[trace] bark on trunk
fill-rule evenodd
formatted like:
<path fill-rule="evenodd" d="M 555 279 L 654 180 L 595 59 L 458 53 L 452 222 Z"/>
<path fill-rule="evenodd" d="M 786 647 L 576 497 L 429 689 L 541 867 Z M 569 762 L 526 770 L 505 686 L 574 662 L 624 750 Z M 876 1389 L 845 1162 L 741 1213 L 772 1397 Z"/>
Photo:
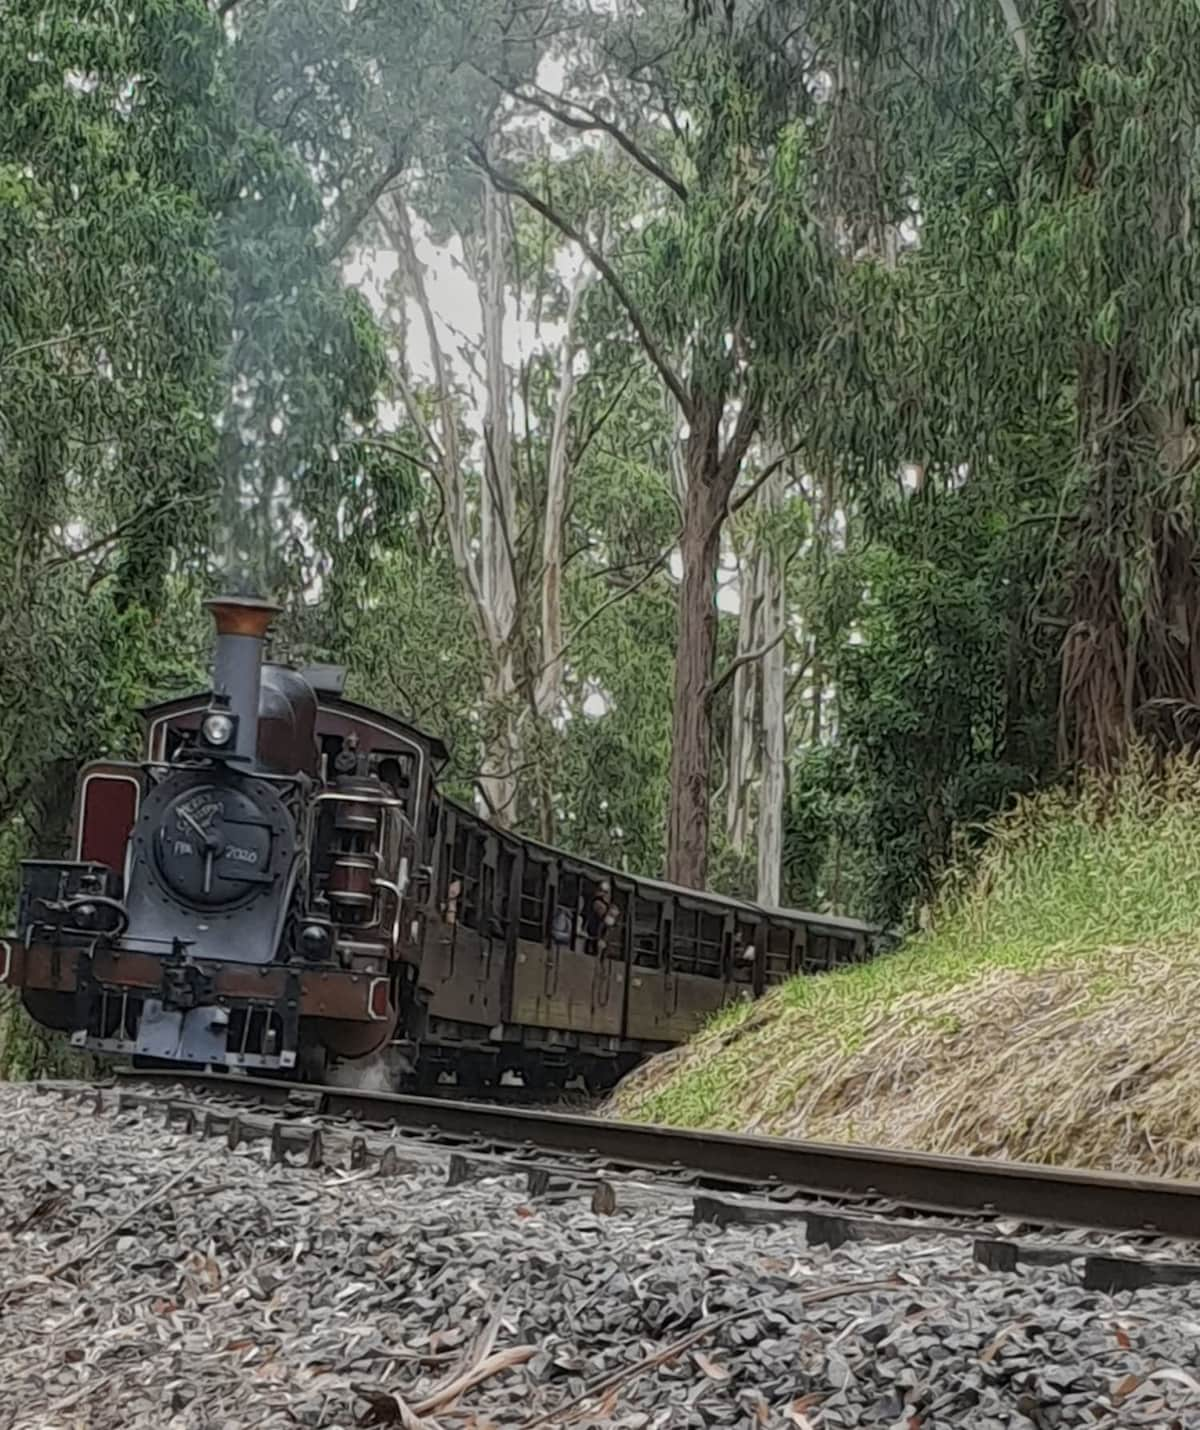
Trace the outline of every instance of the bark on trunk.
<path fill-rule="evenodd" d="M 786 792 L 785 702 L 785 652 L 783 636 L 786 618 L 783 563 L 779 551 L 767 544 L 761 554 L 764 569 L 761 629 L 764 652 L 761 664 L 762 709 L 762 778 L 759 800 L 757 901 L 775 908 L 780 902 L 783 843 L 783 821 Z M 782 507 L 784 478 L 782 468 L 764 485 L 759 500 L 765 512 L 776 515 Z"/>
<path fill-rule="evenodd" d="M 680 590 L 670 776 L 667 880 L 684 886 L 700 888 L 706 878 L 709 826 L 709 779 L 711 752 L 711 684 L 716 650 L 717 616 L 716 600 L 723 498 L 716 502 L 713 483 L 705 478 L 696 432 L 689 439 L 689 481 L 680 546 L 683 569 Z"/>
<path fill-rule="evenodd" d="M 570 292 L 560 359 L 560 369 L 550 446 L 543 530 L 543 552 L 541 590 L 541 667 L 536 685 L 535 704 L 538 714 L 544 718 L 552 716 L 561 704 L 563 692 L 562 558 L 569 471 L 568 441 L 570 412 L 575 386 L 574 362 L 577 350 L 577 322 L 580 303 L 588 280 L 588 268 L 581 264 Z"/>
<path fill-rule="evenodd" d="M 668 461 L 673 493 L 680 512 L 685 510 L 689 480 L 687 456 L 687 441 L 680 435 L 683 418 L 678 401 L 673 394 L 664 387 L 663 397 L 667 426 L 670 437 L 668 448 Z"/>
<path fill-rule="evenodd" d="M 726 816 L 726 831 L 731 847 L 740 854 L 748 848 L 751 828 L 751 797 L 756 772 L 758 747 L 758 670 L 755 662 L 739 666 L 734 675 L 729 741 Z M 753 548 L 746 552 L 742 564 L 737 657 L 748 655 L 762 643 L 760 612 L 762 607 L 764 566 L 762 551 Z"/>
<path fill-rule="evenodd" d="M 517 605 L 514 565 L 515 511 L 508 370 L 504 355 L 504 324 L 507 287 L 507 252 L 503 228 L 503 199 L 489 182 L 484 194 L 484 272 L 480 275 L 487 402 L 484 417 L 484 480 L 481 493 L 481 555 L 483 571 L 483 595 L 492 632 L 493 651 L 498 666 L 512 657 L 509 648 L 516 621 Z"/>
<path fill-rule="evenodd" d="M 480 500 L 480 559 L 484 625 L 488 629 L 492 670 L 487 690 L 487 719 L 498 732 L 484 750 L 485 767 L 479 784 L 492 818 L 502 826 L 512 825 L 516 817 L 516 778 L 521 759 L 520 729 L 516 709 L 515 640 L 519 614 L 515 562 L 516 494 L 513 468 L 509 376 L 503 348 L 508 256 L 504 230 L 503 198 L 489 182 L 485 185 L 483 272 L 479 275 L 487 400 L 484 418 L 484 476 Z"/>
<path fill-rule="evenodd" d="M 486 686 L 486 719 L 488 730 L 484 746 L 484 766 L 477 782 L 489 818 L 503 827 L 511 826 L 516 816 L 517 782 L 521 757 L 521 742 L 516 707 L 517 682 L 513 657 L 510 652 L 499 654 Z"/>
<path fill-rule="evenodd" d="M 712 387 L 692 391 L 689 404 L 689 432 L 685 443 L 686 485 L 680 548 L 683 570 L 679 597 L 667 849 L 667 879 L 686 887 L 703 888 L 706 879 L 710 812 L 711 720 L 712 683 L 716 649 L 718 571 L 722 530 L 734 484 L 762 416 L 762 396 L 753 393 L 743 400 L 732 433 L 722 442 L 722 426 L 726 413 L 727 390 Z M 710 371 L 712 362 L 695 358 L 698 372 Z"/>

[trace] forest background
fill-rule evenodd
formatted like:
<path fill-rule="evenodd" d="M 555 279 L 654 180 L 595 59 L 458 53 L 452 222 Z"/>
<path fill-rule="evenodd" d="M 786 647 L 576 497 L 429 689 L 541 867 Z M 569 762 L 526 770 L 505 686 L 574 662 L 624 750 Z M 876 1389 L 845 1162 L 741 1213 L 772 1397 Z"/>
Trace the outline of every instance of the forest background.
<path fill-rule="evenodd" d="M 275 654 L 348 665 L 352 694 L 440 733 L 454 750 L 450 784 L 501 822 L 622 867 L 750 896 L 903 923 L 927 896 L 953 842 L 1024 791 L 1119 763 L 1132 742 L 1191 747 L 1200 695 L 1195 478 L 1200 275 L 1196 212 L 1200 10 L 1173 0 L 442 0 L 150 0 L 124 9 L 78 0 L 9 0 L 0 19 L 0 830 L 0 907 L 12 897 L 17 859 L 62 847 L 79 763 L 136 750 L 138 704 L 203 685 L 209 632 L 199 601 L 224 585 L 256 586 L 284 603 Z"/>

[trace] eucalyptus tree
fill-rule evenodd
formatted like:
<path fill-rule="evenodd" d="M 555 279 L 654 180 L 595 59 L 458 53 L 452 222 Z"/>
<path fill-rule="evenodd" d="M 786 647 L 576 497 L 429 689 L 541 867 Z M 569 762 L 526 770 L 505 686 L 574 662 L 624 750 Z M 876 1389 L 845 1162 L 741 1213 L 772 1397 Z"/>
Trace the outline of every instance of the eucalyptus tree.
<path fill-rule="evenodd" d="M 71 760 L 94 702 L 81 694 L 121 680 L 129 648 L 120 630 L 133 633 L 153 551 L 168 531 L 179 550 L 200 543 L 211 493 L 212 412 L 219 402 L 220 360 L 229 307 L 212 196 L 220 190 L 233 119 L 218 79 L 221 33 L 195 4 L 164 5 L 136 23 L 103 7 L 11 4 L 0 18 L 0 101 L 6 117 L 0 136 L 0 239 L 6 259 L 0 306 L 0 568 L 9 613 L 0 632 L 0 822 L 27 803 L 58 759 Z M 108 619 L 86 618 L 102 606 Z"/>
<path fill-rule="evenodd" d="M 1056 721 L 1062 762 L 1110 765 L 1135 731 L 1193 744 L 1197 670 L 1194 366 L 1191 316 L 1200 275 L 1190 223 L 1196 179 L 1186 139 L 1197 127 L 1196 11 L 1183 3 L 1078 6 L 1063 0 L 1021 0 L 930 6 L 918 0 L 878 9 L 780 2 L 772 7 L 777 23 L 801 25 L 826 57 L 829 120 L 815 164 L 848 255 L 837 316 L 827 332 L 825 368 L 797 372 L 789 405 L 808 421 L 809 458 L 853 488 L 870 542 L 870 604 L 862 604 L 862 562 L 854 601 L 874 642 L 872 655 L 838 654 L 844 732 L 864 789 L 878 795 L 873 826 L 887 840 L 893 890 L 929 864 L 953 820 L 1001 796 L 1004 788 L 1048 772 L 1042 696 L 1057 667 Z M 937 666 L 969 675 L 957 695 L 930 675 Z M 904 464 L 913 463 L 920 477 L 897 491 Z"/>
<path fill-rule="evenodd" d="M 787 795 L 789 709 L 801 704 L 811 661 L 803 609 L 789 589 L 788 568 L 812 546 L 806 499 L 794 477 L 794 457 L 782 452 L 759 464 L 761 469 L 731 506 L 745 512 L 732 523 L 738 562 L 739 613 L 736 648 L 715 689 L 730 687 L 725 777 L 725 836 L 736 861 L 744 861 L 753 849 L 754 876 L 745 880 L 746 891 L 770 907 L 781 901 L 785 804 Z"/>
<path fill-rule="evenodd" d="M 554 93 L 478 58 L 475 63 L 500 91 L 557 126 L 557 133 L 598 135 L 651 185 L 643 212 L 610 253 L 590 242 L 567 195 L 555 191 L 552 172 L 539 180 L 515 173 L 477 146 L 475 159 L 497 187 L 519 198 L 581 247 L 622 308 L 632 333 L 672 398 L 679 451 L 673 464 L 680 507 L 679 549 L 681 557 L 667 844 L 667 876 L 678 883 L 699 886 L 706 878 L 710 821 L 713 701 L 718 688 L 716 596 L 723 530 L 743 466 L 760 430 L 771 377 L 752 334 L 788 310 L 790 339 L 800 352 L 818 341 L 831 254 L 809 217 L 801 172 L 805 164 L 802 132 L 788 122 L 812 107 L 806 56 L 797 48 L 784 54 L 792 81 L 767 90 L 747 82 L 747 60 L 761 60 L 758 33 L 709 17 L 689 35 L 665 7 L 631 6 L 604 17 L 567 10 L 572 26 L 562 44 L 564 84 Z"/>
<path fill-rule="evenodd" d="M 0 821 L 34 810 L 50 779 L 92 752 L 130 738 L 134 706 L 176 666 L 190 675 L 193 650 L 175 624 L 208 568 L 210 532 L 223 490 L 243 493 L 245 472 L 274 464 L 294 484 L 315 528 L 364 492 L 368 517 L 388 518 L 392 471 L 334 457 L 351 417 L 370 421 L 380 353 L 362 305 L 342 289 L 321 250 L 324 212 L 306 167 L 242 110 L 233 76 L 236 41 L 197 0 L 163 0 L 154 6 L 118 9 L 98 4 L 7 4 L 0 19 L 0 98 L 7 118 L 0 139 L 0 221 L 6 261 L 0 316 L 0 565 L 12 615 L 0 636 Z"/>
<path fill-rule="evenodd" d="M 535 705 L 545 672 L 546 523 L 552 511 L 554 453 L 558 450 L 566 321 L 575 275 L 568 269 L 560 281 L 533 261 L 543 242 L 537 225 L 527 225 L 514 247 L 522 253 L 521 310 L 531 317 L 526 355 L 509 348 L 508 373 L 520 418 L 512 424 L 518 542 L 514 572 L 522 625 L 514 650 L 521 765 L 513 814 L 521 829 L 640 872 L 661 868 L 669 748 L 673 589 L 662 554 L 674 537 L 676 518 L 666 481 L 667 451 L 655 379 L 644 365 L 630 365 L 623 323 L 601 285 L 588 283 L 574 331 L 588 362 L 576 374 L 566 430 L 566 498 L 561 535 L 559 690 L 553 711 L 540 715 Z M 480 639 L 474 597 L 458 574 L 440 482 L 425 474 L 408 543 L 375 565 L 342 618 L 334 644 L 351 664 L 357 691 L 377 702 L 395 704 L 447 738 L 452 756 L 447 785 L 465 799 L 476 795 L 479 781 L 496 767 L 485 760 L 490 739 L 488 650 Z M 479 521 L 476 497 L 483 479 L 481 436 L 468 427 L 461 367 L 450 397 L 458 415 L 469 520 Z M 414 380 L 414 396 L 429 424 L 439 423 L 432 384 Z M 430 448 L 410 423 L 386 441 L 410 443 L 420 464 L 428 461 Z M 534 333 L 538 270 L 543 272 L 543 343 Z M 471 533 L 469 555 L 480 562 L 483 543 Z M 482 335 L 466 349 L 482 364 Z M 440 322 L 439 337 L 457 355 Z"/>
<path fill-rule="evenodd" d="M 517 209 L 477 169 L 451 170 L 435 182 L 421 176 L 406 196 L 380 205 L 380 228 L 398 261 L 393 312 L 398 332 L 393 377 L 407 428 L 440 501 L 440 522 L 477 643 L 479 671 L 475 701 L 481 746 L 475 784 L 493 817 L 504 823 L 527 818 L 546 840 L 552 837 L 563 796 L 554 786 L 552 752 L 579 688 L 578 643 L 582 632 L 567 614 L 570 562 L 602 566 L 590 558 L 603 539 L 574 525 L 577 476 L 596 442 L 605 439 L 636 372 L 610 335 L 619 324 L 588 266 L 540 216 Z M 584 153 L 558 167 L 559 182 L 586 196 L 593 216 L 590 242 L 601 246 L 619 225 L 623 199 L 602 156 Z M 430 282 L 429 263 L 454 264 L 457 305 L 468 295 L 466 326 L 439 309 L 439 287 Z M 512 152 L 501 114 L 495 114 L 489 146 Z M 652 575 L 666 562 L 657 550 Z M 599 616 L 589 608 L 581 618 L 589 623 Z"/>

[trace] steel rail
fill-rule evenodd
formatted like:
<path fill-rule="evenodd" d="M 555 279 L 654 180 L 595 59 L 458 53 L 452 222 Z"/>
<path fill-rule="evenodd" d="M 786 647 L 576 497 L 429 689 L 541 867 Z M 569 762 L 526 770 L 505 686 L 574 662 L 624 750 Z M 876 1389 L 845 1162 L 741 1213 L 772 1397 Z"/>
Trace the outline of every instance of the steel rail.
<path fill-rule="evenodd" d="M 215 1092 L 277 1105 L 300 1099 L 306 1112 L 389 1125 L 460 1141 L 585 1156 L 610 1167 L 691 1176 L 698 1184 L 745 1189 L 771 1187 L 835 1198 L 881 1198 L 912 1211 L 1016 1218 L 1035 1224 L 1200 1239 L 1200 1184 L 1010 1162 L 945 1156 L 890 1149 L 700 1131 L 607 1120 L 559 1112 L 172 1070 L 134 1071 L 120 1073 L 121 1080 L 205 1086 Z"/>

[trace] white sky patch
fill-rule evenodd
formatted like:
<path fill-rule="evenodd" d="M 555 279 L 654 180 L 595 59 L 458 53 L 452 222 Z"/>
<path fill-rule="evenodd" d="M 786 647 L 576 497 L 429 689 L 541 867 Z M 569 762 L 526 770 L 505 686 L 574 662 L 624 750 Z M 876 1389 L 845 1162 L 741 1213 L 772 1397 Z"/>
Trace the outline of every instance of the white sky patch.
<path fill-rule="evenodd" d="M 477 286 L 466 267 L 460 240 L 456 234 L 446 245 L 435 245 L 421 216 L 413 214 L 413 232 L 416 257 L 425 270 L 425 282 L 440 347 L 450 367 L 454 382 L 471 396 L 463 417 L 470 430 L 481 440 L 486 393 L 480 350 L 482 345 L 482 309 Z M 520 314 L 514 294 L 507 296 L 504 330 L 504 361 L 514 373 L 536 353 L 560 347 L 565 329 L 561 322 L 543 320 L 539 325 Z M 392 249 L 381 247 L 363 251 L 346 266 L 346 279 L 360 289 L 377 314 L 386 321 L 389 304 L 388 290 L 396 278 L 399 257 Z M 431 383 L 434 377 L 432 354 L 423 317 L 415 297 L 405 296 L 405 347 L 408 368 L 418 383 Z M 583 258 L 572 245 L 557 254 L 554 268 L 563 285 L 571 283 Z M 380 414 L 385 425 L 396 426 L 403 421 L 402 409 L 396 404 L 386 404 Z M 514 424 L 522 430 L 525 416 L 518 392 L 513 392 Z M 477 358 L 479 370 L 472 364 L 471 357 Z"/>
<path fill-rule="evenodd" d="M 100 83 L 100 77 L 94 72 L 85 72 L 78 70 L 70 70 L 64 73 L 64 86 L 69 92 L 80 96 L 89 95 L 95 92 Z"/>
<path fill-rule="evenodd" d="M 729 552 L 722 556 L 718 577 L 717 606 L 722 613 L 732 615 L 740 614 L 740 601 L 736 560 Z M 682 554 L 676 547 L 671 553 L 668 563 L 668 570 L 672 579 L 677 583 L 682 582 L 683 572 Z"/>
<path fill-rule="evenodd" d="M 600 689 L 594 689 L 584 700 L 581 708 L 584 715 L 592 719 L 600 718 L 608 714 L 611 707 L 611 701 Z"/>

